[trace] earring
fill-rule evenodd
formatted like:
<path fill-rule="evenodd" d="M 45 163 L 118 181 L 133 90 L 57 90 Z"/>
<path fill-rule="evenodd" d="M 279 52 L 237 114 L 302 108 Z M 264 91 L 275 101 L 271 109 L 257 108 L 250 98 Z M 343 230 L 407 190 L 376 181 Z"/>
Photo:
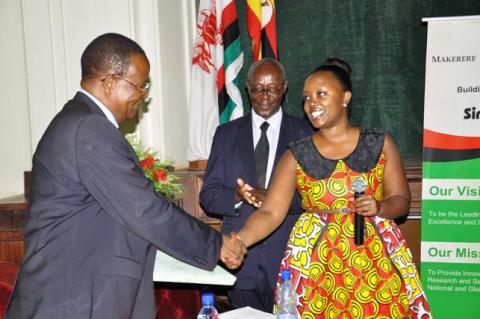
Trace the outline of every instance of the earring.
<path fill-rule="evenodd" d="M 345 108 L 346 106 L 347 108 L 347 103 L 345 103 L 341 105 Z"/>

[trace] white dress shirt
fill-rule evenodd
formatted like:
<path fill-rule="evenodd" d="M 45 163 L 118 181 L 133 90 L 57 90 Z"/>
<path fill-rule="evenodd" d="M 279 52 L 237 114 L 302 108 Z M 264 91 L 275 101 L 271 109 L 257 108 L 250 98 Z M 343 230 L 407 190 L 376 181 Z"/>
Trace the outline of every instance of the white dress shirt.
<path fill-rule="evenodd" d="M 256 146 L 261 136 L 261 131 L 260 127 L 265 120 L 270 124 L 267 130 L 267 136 L 269 144 L 269 152 L 267 168 L 265 181 L 265 185 L 259 185 L 261 188 L 262 186 L 266 189 L 269 183 L 271 176 L 277 148 L 279 137 L 283 113 L 281 107 L 276 113 L 266 120 L 252 110 L 253 145 Z"/>
<path fill-rule="evenodd" d="M 102 111 L 110 122 L 118 129 L 119 127 L 118 123 L 115 118 L 112 112 L 101 102 L 91 94 L 82 88 L 80 88 L 80 92 L 88 96 Z"/>

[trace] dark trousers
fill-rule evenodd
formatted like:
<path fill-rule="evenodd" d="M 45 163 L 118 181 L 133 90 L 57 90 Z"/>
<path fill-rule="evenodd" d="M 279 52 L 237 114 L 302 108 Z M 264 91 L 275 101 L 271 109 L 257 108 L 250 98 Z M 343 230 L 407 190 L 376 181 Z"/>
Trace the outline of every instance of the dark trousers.
<path fill-rule="evenodd" d="M 257 283 L 254 289 L 250 290 L 234 289 L 229 291 L 228 294 L 233 308 L 235 309 L 244 307 L 248 306 L 268 313 L 273 313 L 274 299 L 274 292 L 268 283 L 268 279 L 264 275 L 264 280 Z"/>

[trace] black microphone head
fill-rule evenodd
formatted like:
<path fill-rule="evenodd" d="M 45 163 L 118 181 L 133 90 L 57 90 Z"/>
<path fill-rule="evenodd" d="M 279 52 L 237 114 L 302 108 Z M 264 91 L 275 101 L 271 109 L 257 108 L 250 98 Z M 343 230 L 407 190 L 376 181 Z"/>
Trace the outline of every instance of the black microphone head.
<path fill-rule="evenodd" d="M 352 183 L 352 188 L 355 193 L 360 193 L 358 194 L 364 193 L 367 187 L 367 183 L 363 177 L 359 177 L 361 178 L 354 179 Z"/>

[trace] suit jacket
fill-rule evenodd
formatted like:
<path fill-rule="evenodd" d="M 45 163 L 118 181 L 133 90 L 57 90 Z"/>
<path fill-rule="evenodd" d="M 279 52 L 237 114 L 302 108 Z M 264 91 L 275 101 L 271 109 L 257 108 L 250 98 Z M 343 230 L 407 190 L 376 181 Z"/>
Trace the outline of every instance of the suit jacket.
<path fill-rule="evenodd" d="M 213 269 L 217 262 L 222 240 L 220 234 L 191 216 L 154 191 L 151 183 L 144 176 L 132 148 L 116 127 L 110 123 L 100 109 L 85 94 L 77 93 L 73 100 L 69 101 L 50 124 L 39 143 L 33 159 L 30 206 L 28 211 L 25 232 L 26 252 L 6 314 L 7 319 L 22 319 L 43 318 L 47 319 L 114 318 L 155 318 L 156 311 L 152 279 L 156 247 L 183 261 L 204 269 Z"/>
<path fill-rule="evenodd" d="M 257 185 L 255 166 L 251 113 L 238 119 L 220 126 L 216 130 L 200 196 L 201 203 L 205 211 L 223 216 L 222 231 L 227 234 L 233 231 L 239 231 L 245 223 L 249 216 L 255 211 L 254 207 L 246 203 L 235 209 L 236 180 L 241 177 L 249 184 L 253 186 Z M 242 266 L 236 274 L 237 278 L 234 288 L 243 289 L 251 289 L 267 275 L 272 289 L 276 283 L 278 269 L 285 249 L 289 234 L 301 211 L 301 200 L 299 195 L 295 194 L 289 213 L 281 226 L 262 242 L 250 248 Z M 288 143 L 312 134 L 312 128 L 306 120 L 283 113 L 279 137 L 273 169 L 287 148 Z"/>

